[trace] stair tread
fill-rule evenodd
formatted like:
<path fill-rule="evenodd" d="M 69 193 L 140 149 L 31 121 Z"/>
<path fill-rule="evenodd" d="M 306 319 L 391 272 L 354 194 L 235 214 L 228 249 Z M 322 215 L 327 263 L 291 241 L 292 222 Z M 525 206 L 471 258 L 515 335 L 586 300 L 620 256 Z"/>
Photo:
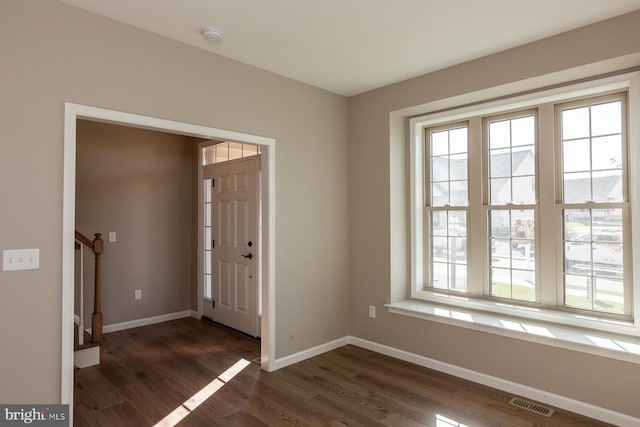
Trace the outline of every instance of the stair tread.
<path fill-rule="evenodd" d="M 74 328 L 74 351 L 95 347 L 101 345 L 101 343 L 96 343 L 92 342 L 92 338 L 90 334 L 86 331 L 84 331 L 84 344 L 80 345 L 77 343 L 79 342 L 78 337 L 78 329 L 76 325 Z"/>

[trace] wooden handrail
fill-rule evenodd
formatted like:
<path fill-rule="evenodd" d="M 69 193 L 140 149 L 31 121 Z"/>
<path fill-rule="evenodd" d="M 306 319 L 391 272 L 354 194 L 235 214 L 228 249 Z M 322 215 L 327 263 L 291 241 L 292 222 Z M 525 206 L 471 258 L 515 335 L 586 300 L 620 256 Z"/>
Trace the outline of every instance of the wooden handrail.
<path fill-rule="evenodd" d="M 93 250 L 93 242 L 86 236 L 77 230 L 75 232 L 75 240 L 83 244 L 89 248 Z"/>
<path fill-rule="evenodd" d="M 75 234 L 75 240 L 90 248 L 94 254 L 95 260 L 94 291 L 94 304 L 92 318 L 92 343 L 102 343 L 102 325 L 101 298 L 101 255 L 104 248 L 104 244 L 100 233 L 95 233 L 95 237 L 93 241 L 78 231 L 76 229 Z"/>

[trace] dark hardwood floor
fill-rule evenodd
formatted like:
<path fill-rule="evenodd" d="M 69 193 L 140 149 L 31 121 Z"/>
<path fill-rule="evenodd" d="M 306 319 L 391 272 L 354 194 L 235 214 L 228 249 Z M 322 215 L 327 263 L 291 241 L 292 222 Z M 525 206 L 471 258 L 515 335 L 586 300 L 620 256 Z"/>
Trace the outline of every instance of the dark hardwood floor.
<path fill-rule="evenodd" d="M 194 426 L 385 426 L 402 427 L 425 426 L 445 427 L 478 426 L 602 426 L 606 424 L 558 409 L 550 418 L 508 405 L 510 394 L 352 346 L 347 346 L 272 373 L 263 372 L 254 360 L 261 354 L 259 342 L 220 326 L 190 318 L 105 334 L 101 365 L 75 371 L 74 422 L 75 426 L 153 426 L 164 419 L 167 425 Z M 229 369 L 243 359 L 246 366 L 233 377 Z"/>

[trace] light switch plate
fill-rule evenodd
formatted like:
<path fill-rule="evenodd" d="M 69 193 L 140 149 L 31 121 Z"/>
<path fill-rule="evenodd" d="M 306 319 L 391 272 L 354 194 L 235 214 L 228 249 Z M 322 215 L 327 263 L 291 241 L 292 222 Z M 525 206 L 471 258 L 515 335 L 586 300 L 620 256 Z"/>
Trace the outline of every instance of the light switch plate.
<path fill-rule="evenodd" d="M 39 251 L 38 247 L 33 249 L 3 250 L 3 271 L 29 270 L 34 269 L 39 269 Z"/>
<path fill-rule="evenodd" d="M 134 293 L 134 299 L 137 300 L 141 300 L 142 296 L 141 294 L 141 290 L 135 290 Z"/>
<path fill-rule="evenodd" d="M 108 235 L 108 241 L 111 242 L 116 242 L 116 232 L 109 232 Z"/>

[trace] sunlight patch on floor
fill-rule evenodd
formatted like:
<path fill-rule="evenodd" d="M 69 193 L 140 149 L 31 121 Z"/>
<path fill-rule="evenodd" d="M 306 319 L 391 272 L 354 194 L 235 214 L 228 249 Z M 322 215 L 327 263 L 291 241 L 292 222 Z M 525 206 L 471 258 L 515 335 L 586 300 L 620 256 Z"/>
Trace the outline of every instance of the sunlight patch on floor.
<path fill-rule="evenodd" d="M 156 427 L 173 427 L 179 423 L 208 399 L 251 363 L 244 359 L 240 360 L 188 399 L 160 421 L 153 426 Z"/>
<path fill-rule="evenodd" d="M 436 414 L 436 427 L 469 427 L 457 421 L 443 416 L 439 414 Z"/>

